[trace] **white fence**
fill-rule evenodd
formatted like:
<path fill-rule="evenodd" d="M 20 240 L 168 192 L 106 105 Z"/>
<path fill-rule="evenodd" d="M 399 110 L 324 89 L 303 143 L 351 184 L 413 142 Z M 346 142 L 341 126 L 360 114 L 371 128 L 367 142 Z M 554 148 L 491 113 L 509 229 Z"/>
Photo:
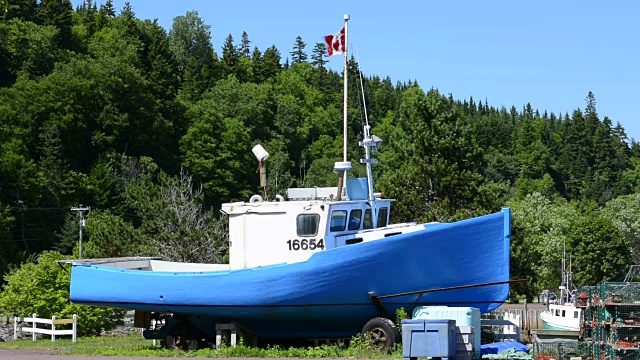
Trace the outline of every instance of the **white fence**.
<path fill-rule="evenodd" d="M 32 317 L 20 318 L 14 318 L 14 339 L 18 339 L 18 334 L 23 332 L 32 333 L 33 341 L 36 341 L 36 333 L 51 335 L 52 342 L 55 342 L 56 335 L 71 335 L 73 343 L 76 343 L 77 333 L 77 315 L 74 314 L 72 319 L 58 319 L 54 316 L 50 319 L 37 318 L 35 313 Z M 56 325 L 61 325 L 64 324 L 72 324 L 72 330 L 56 330 Z M 36 324 L 47 324 L 51 325 L 51 329 L 38 328 Z M 29 322 L 33 324 L 30 326 L 25 326 L 24 323 L 29 323 Z"/>
<path fill-rule="evenodd" d="M 505 312 L 497 319 L 481 319 L 481 325 L 486 326 L 497 327 L 497 329 L 492 329 L 497 341 L 511 340 L 521 341 L 521 325 L 522 323 L 521 314 L 513 312 Z"/>

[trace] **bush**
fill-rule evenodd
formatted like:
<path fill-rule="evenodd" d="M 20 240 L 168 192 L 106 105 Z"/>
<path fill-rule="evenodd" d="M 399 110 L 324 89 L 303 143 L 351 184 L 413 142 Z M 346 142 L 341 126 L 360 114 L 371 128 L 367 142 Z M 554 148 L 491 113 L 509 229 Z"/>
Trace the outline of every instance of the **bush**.
<path fill-rule="evenodd" d="M 126 310 L 111 309 L 72 304 L 69 299 L 70 271 L 67 265 L 58 264 L 55 260 L 70 259 L 57 252 L 47 251 L 38 256 L 37 262 L 24 263 L 21 267 L 13 269 L 5 278 L 6 282 L 0 294 L 0 313 L 26 317 L 30 316 L 34 313 L 40 318 L 49 318 L 54 315 L 59 318 L 70 318 L 74 314 L 78 314 L 78 335 L 100 334 L 102 330 L 111 330 L 122 323 Z"/>

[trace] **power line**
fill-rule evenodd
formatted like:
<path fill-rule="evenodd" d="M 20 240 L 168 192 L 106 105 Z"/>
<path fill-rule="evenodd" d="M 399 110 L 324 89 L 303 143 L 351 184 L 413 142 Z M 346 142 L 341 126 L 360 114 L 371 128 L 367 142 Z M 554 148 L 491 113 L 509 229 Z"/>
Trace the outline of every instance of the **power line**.
<path fill-rule="evenodd" d="M 9 207 L 10 210 L 17 210 L 28 211 L 32 211 L 39 210 L 37 211 L 45 210 L 49 210 L 47 211 L 54 210 L 64 210 L 68 208 L 66 207 L 26 207 L 22 208 L 13 206 L 15 207 Z"/>

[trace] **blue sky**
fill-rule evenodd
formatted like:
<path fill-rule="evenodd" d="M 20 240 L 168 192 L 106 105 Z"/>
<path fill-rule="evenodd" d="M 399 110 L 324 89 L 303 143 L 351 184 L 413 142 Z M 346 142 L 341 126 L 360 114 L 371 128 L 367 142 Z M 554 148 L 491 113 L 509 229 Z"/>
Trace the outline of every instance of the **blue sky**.
<path fill-rule="evenodd" d="M 274 44 L 286 59 L 297 37 L 301 35 L 309 55 L 315 44 L 323 41 L 323 36 L 339 31 L 343 25 L 343 14 L 350 14 L 349 43 L 351 53 L 357 49 L 360 65 L 365 75 L 389 76 L 393 82 L 415 80 L 426 90 L 433 87 L 445 94 L 452 93 L 455 99 L 487 100 L 490 105 L 498 107 L 515 105 L 519 110 L 528 102 L 535 108 L 558 114 L 585 107 L 585 99 L 589 91 L 595 93 L 599 118 L 607 116 L 615 123 L 620 122 L 630 138 L 640 139 L 640 112 L 636 103 L 640 98 L 640 2 L 628 0 L 618 1 L 573 1 L 569 0 L 507 1 L 464 1 L 398 0 L 392 1 L 370 0 L 281 1 L 130 0 L 133 9 L 139 19 L 157 19 L 165 29 L 170 30 L 174 18 L 194 9 L 211 29 L 212 43 L 218 55 L 226 37 L 230 34 L 239 42 L 243 30 L 247 32 L 250 41 L 262 51 Z M 333 56 L 329 65 L 335 69 L 341 69 L 341 57 Z M 118 13 L 126 1 L 114 0 Z M 73 0 L 74 7 L 83 0 Z"/>

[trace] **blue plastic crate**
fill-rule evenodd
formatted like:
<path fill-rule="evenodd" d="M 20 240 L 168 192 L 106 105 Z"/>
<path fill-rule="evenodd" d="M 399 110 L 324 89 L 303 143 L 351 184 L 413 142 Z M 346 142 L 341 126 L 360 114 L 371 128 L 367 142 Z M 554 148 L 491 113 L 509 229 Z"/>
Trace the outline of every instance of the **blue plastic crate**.
<path fill-rule="evenodd" d="M 412 319 L 447 319 L 456 320 L 456 326 L 459 327 L 469 326 L 474 328 L 473 333 L 473 338 L 471 342 L 473 345 L 475 358 L 480 358 L 481 340 L 481 316 L 479 308 L 469 307 L 458 307 L 436 306 L 421 306 L 415 308 L 413 312 Z"/>
<path fill-rule="evenodd" d="M 422 319 L 402 320 L 403 346 L 403 357 L 406 359 L 414 359 L 418 357 L 431 357 L 454 358 L 456 354 L 456 338 L 455 334 L 456 324 L 456 320 L 450 320 L 440 319 L 436 320 Z"/>

